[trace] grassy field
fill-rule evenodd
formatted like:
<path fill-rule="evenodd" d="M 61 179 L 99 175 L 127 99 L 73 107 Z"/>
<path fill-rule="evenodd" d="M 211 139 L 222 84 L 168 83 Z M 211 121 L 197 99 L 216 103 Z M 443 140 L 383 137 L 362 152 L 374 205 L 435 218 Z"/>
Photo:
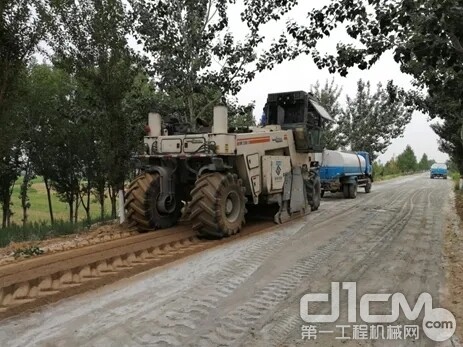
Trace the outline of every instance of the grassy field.
<path fill-rule="evenodd" d="M 51 226 L 48 206 L 48 202 L 46 188 L 42 178 L 38 177 L 34 179 L 28 193 L 31 206 L 28 212 L 28 223 L 25 228 L 22 225 L 22 211 L 20 197 L 20 187 L 23 181 L 21 177 L 16 183 L 13 189 L 12 200 L 12 208 L 13 214 L 11 218 L 12 225 L 4 229 L 0 229 L 0 247 L 6 246 L 11 242 L 41 240 L 56 236 L 72 234 L 86 229 L 93 223 L 101 221 L 100 216 L 100 207 L 94 198 L 91 204 L 90 210 L 92 220 L 88 223 L 84 209 L 80 206 L 79 210 L 79 222 L 76 224 L 69 222 L 69 208 L 67 204 L 59 200 L 55 192 L 52 192 L 52 202 L 55 224 Z M 108 198 L 105 203 L 106 214 L 110 212 L 110 202 Z M 102 220 L 107 220 L 111 219 L 107 214 Z"/>
<path fill-rule="evenodd" d="M 46 189 L 42 177 L 38 177 L 33 180 L 31 188 L 29 190 L 29 197 L 31 206 L 28 212 L 28 222 L 42 222 L 49 223 L 50 219 L 48 207 L 48 203 Z M 11 222 L 20 225 L 22 224 L 22 211 L 20 197 L 20 187 L 22 183 L 22 176 L 16 183 L 13 189 L 12 200 L 13 205 L 12 208 L 13 214 Z M 55 192 L 52 192 L 52 204 L 55 221 L 68 221 L 69 217 L 69 208 L 67 204 L 59 200 L 59 199 Z M 90 209 L 92 218 L 98 218 L 100 214 L 99 205 L 92 196 L 91 208 Z M 81 205 L 79 208 L 79 220 L 85 220 L 85 211 Z M 106 213 L 110 212 L 110 202 L 108 198 L 105 204 Z"/>

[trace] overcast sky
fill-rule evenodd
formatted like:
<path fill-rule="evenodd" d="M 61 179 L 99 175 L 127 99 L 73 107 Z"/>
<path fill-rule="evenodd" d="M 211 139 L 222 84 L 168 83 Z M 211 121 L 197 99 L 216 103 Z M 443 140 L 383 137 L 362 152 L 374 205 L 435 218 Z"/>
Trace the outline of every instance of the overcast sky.
<path fill-rule="evenodd" d="M 281 92 L 299 90 L 309 91 L 310 85 L 319 80 L 323 82 L 334 77 L 336 82 L 343 88 L 343 102 L 346 94 L 354 96 L 356 92 L 356 85 L 359 78 L 370 81 L 373 87 L 380 82 L 386 85 L 387 81 L 392 79 L 396 85 L 406 88 L 411 88 L 411 78 L 401 72 L 399 66 L 393 59 L 391 54 L 386 54 L 381 59 L 371 70 L 363 71 L 353 68 L 345 78 L 329 74 L 327 70 L 319 70 L 313 62 L 310 56 L 302 56 L 293 61 L 283 63 L 272 70 L 258 74 L 254 80 L 244 86 L 238 97 L 240 103 L 256 102 L 255 117 L 259 118 L 266 101 L 267 93 Z M 414 112 L 412 120 L 405 130 L 403 137 L 393 140 L 392 144 L 384 154 L 378 157 L 383 162 L 389 160 L 392 156 L 400 154 L 408 143 L 412 146 L 419 160 L 424 152 L 428 157 L 440 162 L 447 160 L 448 156 L 438 150 L 438 137 L 429 126 L 428 117 L 418 112 Z M 322 52 L 334 52 L 337 43 L 341 42 L 352 41 L 342 28 L 335 32 L 328 38 L 319 43 L 318 49 Z M 292 11 L 286 18 L 290 18 L 303 21 L 308 11 L 314 6 L 312 2 L 306 1 L 303 5 L 299 5 L 296 11 Z M 278 37 L 284 28 L 285 22 L 284 20 L 277 24 L 267 25 L 263 31 L 267 39 Z M 237 9 L 231 13 L 231 24 L 233 32 L 238 33 L 242 30 L 243 26 L 239 19 L 239 13 Z M 327 0 L 317 1 L 317 6 L 322 6 Z"/>

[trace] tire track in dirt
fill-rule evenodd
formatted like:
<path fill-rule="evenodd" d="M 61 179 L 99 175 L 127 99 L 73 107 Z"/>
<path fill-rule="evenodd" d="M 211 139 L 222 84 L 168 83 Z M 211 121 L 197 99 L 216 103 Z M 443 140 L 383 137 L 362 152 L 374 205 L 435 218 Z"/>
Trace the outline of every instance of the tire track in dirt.
<path fill-rule="evenodd" d="M 288 242 L 288 234 L 278 240 L 280 241 L 275 240 L 276 236 L 273 236 L 266 241 L 253 247 L 251 252 L 249 252 L 250 257 L 245 257 L 229 266 L 224 267 L 220 274 L 216 274 L 213 279 L 208 279 L 204 282 L 197 285 L 193 291 L 182 294 L 180 299 L 178 299 L 164 304 L 168 307 L 188 307 L 188 311 L 175 309 L 175 310 L 167 308 L 160 312 L 160 317 L 154 323 L 151 319 L 150 324 L 156 324 L 157 328 L 157 333 L 146 336 L 141 341 L 139 337 L 134 337 L 134 342 L 142 344 L 148 342 L 158 345 L 183 345 L 190 340 L 192 333 L 199 328 L 198 323 L 200 323 L 213 311 L 217 309 L 219 302 L 234 292 L 247 279 L 254 273 L 257 268 L 277 250 Z M 327 223 L 327 219 L 322 217 L 314 216 L 313 226 Z M 342 211 L 331 218 L 341 218 L 350 211 Z M 355 208 L 362 203 L 358 202 L 352 206 L 352 203 L 348 205 L 348 210 Z M 138 311 L 133 317 L 145 315 L 143 311 Z M 201 299 L 206 291 L 208 294 L 208 300 Z M 307 231 L 296 231 L 290 232 L 293 234 Z M 129 314 L 128 317 L 129 321 L 133 315 Z M 368 201 L 375 196 L 369 196 Z"/>
<path fill-rule="evenodd" d="M 176 299 L 162 303 L 166 306 L 159 313 L 155 321 L 150 320 L 150 324 L 156 325 L 156 332 L 149 336 L 150 343 L 158 345 L 183 345 L 182 338 L 189 336 L 205 316 L 217 307 L 219 301 L 234 291 L 247 278 L 254 272 L 256 268 L 277 249 L 294 230 L 288 228 L 270 235 L 249 248 L 245 255 L 237 261 L 231 261 L 217 272 L 213 277 L 205 277 L 199 280 L 193 290 L 186 290 L 178 294 Z M 145 304 L 140 302 L 128 311 L 124 311 L 124 315 L 129 322 L 133 318 L 146 316 L 148 312 L 144 308 Z M 101 317 L 102 325 L 83 326 L 85 332 L 90 328 L 100 331 L 104 331 L 112 327 L 105 324 L 113 312 L 109 312 Z M 139 337 L 134 336 L 134 342 L 143 343 Z"/>
<path fill-rule="evenodd" d="M 260 293 L 263 298 L 267 297 L 272 303 L 276 303 L 275 299 L 284 299 L 288 293 L 321 264 L 324 259 L 330 254 L 332 249 L 342 245 L 353 233 L 353 228 L 344 235 L 345 239 L 337 237 L 327 244 L 326 248 L 320 250 L 308 259 L 306 259 L 289 273 L 284 273 L 281 278 L 270 284 L 270 287 Z M 227 322 L 227 326 L 221 326 L 217 328 L 217 336 L 208 336 L 195 341 L 191 345 L 203 345 L 208 344 L 212 345 L 219 344 L 227 344 L 224 342 L 234 340 L 238 334 L 240 334 L 245 330 L 240 322 L 247 326 L 260 317 L 260 312 L 263 312 L 264 305 L 262 299 L 258 298 L 256 302 L 247 303 L 252 310 L 243 310 L 237 311 L 236 315 L 241 318 L 237 320 L 232 319 Z M 358 202 L 354 204 L 348 204 L 348 208 L 335 216 L 327 219 L 325 215 L 319 223 L 313 223 L 311 227 L 322 227 L 321 224 L 325 224 L 332 220 L 332 218 L 341 219 L 353 209 L 362 204 Z M 403 193 L 400 191 L 395 194 L 390 194 L 393 201 L 400 199 Z M 378 194 L 369 198 L 364 200 L 373 200 L 384 194 Z M 295 234 L 306 233 L 307 226 Z M 252 274 L 252 272 L 248 275 L 241 277 L 241 283 Z M 221 341 L 220 336 L 227 339 Z M 286 244 L 290 243 L 290 240 L 286 240 Z M 177 341 L 179 345 L 181 341 Z M 280 248 L 279 245 L 275 248 Z M 295 277 L 298 280 L 294 281 Z M 226 294 L 231 294 L 231 291 Z"/>
<path fill-rule="evenodd" d="M 350 273 L 347 279 L 345 274 L 349 273 L 349 269 L 365 268 L 363 263 L 372 261 L 371 257 L 379 256 L 381 254 L 377 250 L 378 247 L 386 247 L 386 241 L 401 231 L 411 217 L 414 207 L 413 200 L 418 192 L 415 192 L 413 196 L 406 200 L 398 216 L 388 223 L 385 223 L 379 234 L 373 233 L 368 240 L 370 246 L 358 252 L 362 254 L 360 261 L 352 261 L 351 257 L 349 261 L 341 261 L 337 264 L 346 264 L 346 266 L 338 267 L 331 278 L 335 278 L 340 281 L 344 280 L 354 280 Z M 307 284 L 304 284 L 302 288 L 293 292 L 289 300 L 293 302 L 290 307 L 282 310 L 275 309 L 276 316 L 272 320 L 278 323 L 264 325 L 258 337 L 250 336 L 251 341 L 240 341 L 245 344 L 257 343 L 260 339 L 260 346 L 280 346 L 285 342 L 288 336 L 293 336 L 296 332 L 300 337 L 300 329 L 301 321 L 299 315 L 299 297 L 307 292 Z M 394 199 L 387 205 L 391 206 L 407 194 L 402 193 L 394 194 Z M 335 277 L 336 272 L 341 277 Z M 329 286 L 325 292 L 329 292 Z M 317 305 L 312 305 L 312 307 L 317 307 Z M 360 254 L 355 255 L 359 257 Z M 356 236 L 351 234 L 350 236 Z"/>
<path fill-rule="evenodd" d="M 389 254 L 389 259 L 400 259 L 405 253 L 408 257 L 408 261 L 404 261 L 398 269 L 402 271 L 396 276 L 392 276 L 394 283 L 398 287 L 398 291 L 405 289 L 404 282 L 409 281 L 415 295 L 417 289 L 416 280 L 409 280 L 416 268 L 412 269 L 410 267 L 419 265 L 419 270 L 432 268 L 432 263 L 437 259 L 427 259 L 425 263 L 414 260 L 418 255 L 411 253 L 409 240 L 402 240 L 403 236 L 409 234 L 403 232 L 405 228 L 413 229 L 412 224 L 420 220 L 425 220 L 423 227 L 428 233 L 433 231 L 433 225 L 436 220 L 435 215 L 439 213 L 439 210 L 432 210 L 431 196 L 435 195 L 436 191 L 430 191 L 422 188 L 419 195 L 412 196 L 407 202 L 408 206 L 408 221 L 404 226 L 399 220 L 398 227 L 393 233 L 390 233 L 380 238 L 388 242 L 378 244 L 380 245 L 371 251 L 366 259 L 358 265 L 352 268 L 356 271 L 350 273 L 347 268 L 329 274 L 331 280 L 342 281 L 365 281 L 369 278 L 370 287 L 361 288 L 366 292 L 376 292 L 378 289 L 377 285 L 383 281 L 385 263 L 388 263 L 387 256 L 390 249 L 398 245 L 402 245 L 403 249 L 394 254 Z M 298 311 L 298 306 L 296 302 L 274 319 L 277 321 L 286 321 L 291 325 L 291 329 L 286 325 L 275 324 L 265 327 L 266 334 L 270 335 L 275 337 L 274 343 L 265 343 L 265 345 L 272 345 L 303 344 L 300 338 L 300 327 L 303 323 L 297 315 Z M 370 341 L 352 341 L 353 345 L 376 345 L 377 343 Z M 325 339 L 315 343 L 322 346 L 331 343 L 332 345 L 333 340 Z M 417 341 L 419 345 L 434 345 L 433 343 L 425 339 Z M 434 244 L 429 242 L 428 248 L 423 250 L 426 258 Z M 429 288 L 423 285 L 420 290 L 426 289 L 433 293 L 438 292 L 438 288 Z M 324 289 L 315 291 L 330 292 L 329 283 L 326 283 Z M 306 288 L 302 288 L 297 299 L 302 295 L 307 292 Z M 318 308 L 315 312 L 327 313 L 328 310 Z M 423 209 L 416 208 L 417 202 L 425 206 Z M 417 229 L 416 233 L 423 237 L 422 230 Z M 379 277 L 372 281 L 371 279 L 372 273 Z M 291 337 L 292 341 L 282 338 L 281 336 Z M 396 341 L 396 346 L 407 343 Z M 371 269 L 371 264 L 380 264 L 377 266 Z M 432 225 L 428 220 L 432 218 Z M 318 305 L 311 305 L 312 309 Z M 423 274 L 422 277 L 429 278 Z M 409 213 L 413 208 L 413 213 Z M 370 275 L 365 275 L 368 271 Z M 287 330 L 291 330 L 290 334 Z"/>
<path fill-rule="evenodd" d="M 297 287 L 305 280 L 311 276 L 331 255 L 337 249 L 338 249 L 354 236 L 355 228 L 347 228 L 347 231 L 333 238 L 322 247 L 313 253 L 309 257 L 299 260 L 296 265 L 287 271 L 282 273 L 277 279 L 271 282 L 256 294 L 251 299 L 216 322 L 216 327 L 193 342 L 192 345 L 210 346 L 219 345 L 229 345 L 234 344 L 241 338 L 266 315 L 274 309 L 281 301 L 286 300 L 294 290 Z M 285 320 L 288 324 L 279 324 L 283 332 L 291 330 L 291 326 L 287 326 L 298 321 L 289 315 Z M 393 203 L 402 197 L 403 193 L 399 192 L 399 194 L 394 194 L 392 198 Z M 377 244 L 381 243 L 381 239 L 373 240 Z M 280 331 L 278 337 L 282 336 Z M 374 215 L 380 212 L 373 212 Z"/>
<path fill-rule="evenodd" d="M 318 267 L 325 261 L 334 250 L 342 245 L 346 240 L 352 236 L 352 230 L 326 245 L 305 259 L 301 260 L 297 265 L 282 274 L 275 280 L 271 282 L 261 290 L 258 291 L 253 298 L 229 313 L 218 321 L 213 331 L 198 338 L 193 345 L 209 346 L 224 345 L 229 345 L 237 341 L 269 311 L 288 296 L 302 281 L 315 272 Z"/>

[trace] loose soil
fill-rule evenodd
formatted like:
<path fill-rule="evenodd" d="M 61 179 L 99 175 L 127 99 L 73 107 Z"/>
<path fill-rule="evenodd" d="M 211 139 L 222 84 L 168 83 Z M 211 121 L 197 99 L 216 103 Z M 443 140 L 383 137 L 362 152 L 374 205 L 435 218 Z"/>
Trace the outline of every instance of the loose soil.
<path fill-rule="evenodd" d="M 456 192 L 455 195 L 455 207 L 460 218 L 461 219 L 456 218 L 450 219 L 446 226 L 445 237 L 445 244 L 444 249 L 446 269 L 446 275 L 448 286 L 448 292 L 447 305 L 455 316 L 457 323 L 457 335 L 460 341 L 463 341 L 463 193 Z"/>
<path fill-rule="evenodd" d="M 26 257 L 14 257 L 14 251 L 21 249 L 25 249 L 33 247 L 37 247 L 44 251 L 43 255 L 69 250 L 99 243 L 123 238 L 138 234 L 136 230 L 129 228 L 126 224 L 120 225 L 117 220 L 115 221 L 94 224 L 88 231 L 83 231 L 76 234 L 66 235 L 39 241 L 12 242 L 7 246 L 3 248 L 0 248 L 0 266 L 7 264 L 24 260 Z"/>

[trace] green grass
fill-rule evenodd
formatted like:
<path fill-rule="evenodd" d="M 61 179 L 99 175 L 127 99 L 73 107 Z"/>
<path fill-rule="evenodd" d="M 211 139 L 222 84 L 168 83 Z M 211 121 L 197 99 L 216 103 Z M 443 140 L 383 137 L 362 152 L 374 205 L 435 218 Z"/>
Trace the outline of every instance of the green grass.
<path fill-rule="evenodd" d="M 454 188 L 456 191 L 459 190 L 459 186 L 460 174 L 457 172 L 451 172 L 450 174 L 451 178 L 454 182 Z"/>
<path fill-rule="evenodd" d="M 45 222 L 50 224 L 50 219 L 47 196 L 45 185 L 42 177 L 38 177 L 33 180 L 28 194 L 31 206 L 28 212 L 28 222 Z M 22 224 L 22 212 L 20 196 L 20 187 L 23 180 L 20 176 L 13 189 L 12 200 L 12 208 L 13 214 L 11 218 L 12 223 L 20 225 Z M 59 199 L 55 192 L 52 192 L 52 207 L 55 221 L 69 221 L 69 208 L 67 204 L 59 200 Z M 100 206 L 92 195 L 90 211 L 91 213 L 91 218 L 98 218 L 100 215 Z M 78 218 L 81 221 L 86 218 L 85 212 L 82 206 L 80 206 Z M 110 202 L 108 198 L 105 204 L 106 213 L 110 212 Z"/>
<path fill-rule="evenodd" d="M 103 219 L 95 219 L 89 222 L 85 221 L 81 221 L 76 224 L 64 221 L 58 221 L 52 226 L 46 222 L 34 222 L 29 224 L 24 227 L 18 225 L 14 225 L 6 228 L 0 229 L 0 247 L 5 247 L 11 242 L 38 241 L 53 237 L 72 234 L 77 233 L 75 232 L 86 230 L 91 224 L 112 219 L 108 216 Z"/>
<path fill-rule="evenodd" d="M 20 187 L 23 181 L 23 177 L 20 177 L 13 188 L 12 199 L 12 208 L 13 214 L 11 218 L 11 226 L 6 228 L 0 228 L 0 247 L 4 247 L 11 242 L 16 242 L 41 240 L 56 236 L 72 234 L 87 229 L 89 225 L 104 220 L 110 219 L 109 215 L 100 220 L 100 207 L 96 200 L 92 197 L 90 208 L 91 219 L 90 224 L 86 219 L 85 211 L 82 206 L 79 207 L 78 224 L 69 223 L 69 208 L 67 204 L 59 200 L 58 196 L 52 190 L 52 204 L 55 224 L 51 225 L 49 212 L 47 195 L 45 185 L 42 177 L 38 177 L 34 179 L 28 193 L 31 206 L 28 210 L 28 223 L 24 228 L 22 225 L 22 211 L 20 197 Z M 111 207 L 108 197 L 105 202 L 105 212 L 109 214 Z"/>

